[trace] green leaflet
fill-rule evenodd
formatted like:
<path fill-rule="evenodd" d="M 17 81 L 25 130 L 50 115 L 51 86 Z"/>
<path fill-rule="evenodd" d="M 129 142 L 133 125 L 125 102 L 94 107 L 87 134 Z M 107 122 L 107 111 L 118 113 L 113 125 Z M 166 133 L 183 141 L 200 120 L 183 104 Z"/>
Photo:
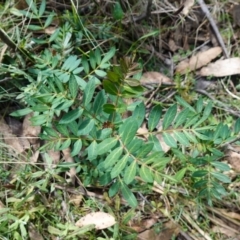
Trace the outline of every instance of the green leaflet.
<path fill-rule="evenodd" d="M 138 125 L 136 121 L 136 120 L 131 117 L 127 119 L 126 119 L 124 123 L 123 123 L 119 129 L 119 134 L 123 143 L 126 145 L 134 138 L 138 129 Z"/>
<path fill-rule="evenodd" d="M 83 140 L 79 139 L 74 143 L 72 152 L 71 153 L 72 158 L 73 157 L 79 154 L 80 151 L 82 147 L 82 141 Z"/>
<path fill-rule="evenodd" d="M 231 179 L 226 175 L 222 174 L 224 173 L 216 172 L 211 172 L 211 176 L 215 177 L 215 178 L 224 183 L 231 183 Z"/>
<path fill-rule="evenodd" d="M 47 134 L 48 135 L 52 137 L 57 138 L 59 137 L 59 134 L 52 128 L 44 126 L 43 129 Z"/>
<path fill-rule="evenodd" d="M 109 196 L 110 198 L 114 196 L 115 194 L 116 196 L 116 194 L 119 190 L 121 186 L 119 181 L 117 181 L 113 183 L 109 189 L 108 194 L 109 192 Z"/>
<path fill-rule="evenodd" d="M 200 97 L 197 102 L 196 104 L 196 108 L 197 112 L 198 113 L 202 112 L 203 108 L 203 99 L 204 98 Z"/>
<path fill-rule="evenodd" d="M 184 176 L 186 172 L 187 168 L 183 168 L 181 169 L 176 173 L 174 177 L 177 181 L 181 181 Z"/>
<path fill-rule="evenodd" d="M 186 108 L 190 110 L 191 112 L 196 113 L 196 110 L 182 98 L 179 96 L 175 96 L 175 98 L 179 104 Z"/>
<path fill-rule="evenodd" d="M 126 145 L 126 146 L 128 150 L 131 154 L 135 154 L 138 150 L 139 152 L 139 150 L 144 143 L 145 145 L 144 141 L 135 137 L 130 143 Z"/>
<path fill-rule="evenodd" d="M 152 142 L 148 143 L 144 143 L 137 153 L 137 156 L 135 157 L 139 158 L 143 158 L 149 154 L 152 150 L 154 145 L 154 143 L 150 143 Z"/>
<path fill-rule="evenodd" d="M 115 55 L 115 51 L 116 51 L 115 47 L 111 47 L 110 51 L 106 53 L 102 60 L 100 64 L 100 67 L 107 62 Z"/>
<path fill-rule="evenodd" d="M 145 117 L 145 107 L 143 102 L 140 103 L 140 104 L 136 106 L 135 110 L 133 112 L 132 116 L 136 121 L 138 125 L 139 128 L 141 126 L 143 121 Z"/>
<path fill-rule="evenodd" d="M 130 155 L 126 155 L 124 156 L 119 160 L 118 161 L 116 165 L 115 165 L 111 171 L 111 175 L 112 179 L 116 177 L 122 172 L 126 165 L 129 160 L 129 158 L 132 159 L 128 156 Z"/>
<path fill-rule="evenodd" d="M 69 90 L 72 97 L 72 98 L 76 98 L 76 97 L 78 93 L 78 85 L 76 80 L 74 76 L 72 75 L 70 76 L 69 85 Z"/>
<path fill-rule="evenodd" d="M 91 161 L 95 159 L 96 159 L 96 158 L 98 154 L 98 143 L 97 145 L 96 141 L 92 141 L 92 142 L 87 149 L 88 153 L 88 159 Z"/>
<path fill-rule="evenodd" d="M 85 135 L 89 134 L 92 129 L 93 129 L 95 122 L 95 120 L 93 119 L 87 119 L 83 121 L 80 125 L 78 129 L 77 135 L 79 136 L 81 135 Z"/>
<path fill-rule="evenodd" d="M 189 146 L 190 144 L 188 139 L 183 132 L 174 131 L 173 134 L 174 132 L 174 136 L 177 141 L 184 146 Z"/>
<path fill-rule="evenodd" d="M 63 142 L 58 150 L 63 150 L 68 148 L 71 144 L 71 139 L 69 138 Z"/>
<path fill-rule="evenodd" d="M 84 90 L 83 101 L 84 106 L 87 106 L 90 102 L 92 100 L 93 94 L 95 90 L 95 81 L 92 77 L 87 84 Z"/>
<path fill-rule="evenodd" d="M 83 112 L 83 109 L 81 108 L 77 108 L 79 109 L 75 109 L 71 111 L 70 111 L 64 115 L 60 121 L 58 122 L 61 124 L 66 124 L 70 123 L 80 117 Z"/>
<path fill-rule="evenodd" d="M 137 207 L 138 203 L 136 198 L 129 188 L 128 188 L 126 184 L 122 183 L 121 186 L 121 191 L 124 198 L 128 203 L 131 207 Z"/>
<path fill-rule="evenodd" d="M 117 144 L 118 140 L 117 138 L 111 137 L 113 138 L 108 138 L 104 140 L 100 143 L 98 145 L 98 155 L 101 155 L 108 152 L 111 149 Z"/>
<path fill-rule="evenodd" d="M 55 126 L 58 131 L 64 136 L 69 136 L 69 132 L 67 128 L 67 125 L 61 124 L 56 124 Z"/>
<path fill-rule="evenodd" d="M 107 169 L 115 164 L 115 163 L 120 160 L 118 160 L 121 155 L 122 155 L 123 149 L 122 147 L 117 147 L 119 148 L 114 149 L 107 157 L 104 162 L 104 166 L 106 170 Z"/>
<path fill-rule="evenodd" d="M 163 135 L 163 139 L 166 144 L 171 147 L 176 148 L 177 148 L 177 144 L 174 138 L 168 133 L 164 132 Z"/>
<path fill-rule="evenodd" d="M 172 123 L 176 115 L 177 111 L 177 105 L 175 104 L 171 106 L 167 111 L 164 116 L 163 123 L 163 130 L 166 130 Z"/>
<path fill-rule="evenodd" d="M 234 128 L 235 135 L 236 133 L 237 135 L 240 131 L 240 118 L 238 118 L 235 123 Z"/>
<path fill-rule="evenodd" d="M 153 177 L 153 173 L 150 169 L 150 168 L 144 165 L 142 165 L 139 172 L 140 173 L 140 177 L 146 182 L 148 183 L 152 183 L 154 179 Z"/>
<path fill-rule="evenodd" d="M 103 109 L 103 105 L 107 102 L 106 101 L 107 98 L 104 90 L 102 90 L 99 92 L 98 93 L 94 100 L 93 107 L 93 112 L 97 117 L 101 112 L 102 114 Z"/>
<path fill-rule="evenodd" d="M 229 168 L 228 164 L 222 162 L 216 161 L 214 161 L 210 163 L 212 165 L 216 168 L 222 171 L 229 171 L 230 170 L 230 166 Z"/>
<path fill-rule="evenodd" d="M 126 184 L 130 184 L 134 179 L 136 175 L 137 168 L 137 164 L 136 161 L 134 161 L 130 164 L 131 165 L 127 167 L 125 171 L 123 179 Z"/>
<path fill-rule="evenodd" d="M 186 108 L 187 109 L 185 109 L 178 114 L 175 120 L 174 127 L 175 128 L 179 127 L 179 126 L 185 122 L 187 122 L 188 118 L 188 117 L 190 110 Z"/>
<path fill-rule="evenodd" d="M 26 115 L 32 112 L 32 109 L 30 108 L 26 108 L 18 110 L 17 110 L 11 113 L 10 116 L 17 117 L 25 116 Z"/>
<path fill-rule="evenodd" d="M 153 131 L 155 127 L 156 127 L 160 120 L 162 113 L 162 109 L 160 105 L 155 105 L 157 106 L 154 106 L 150 112 L 149 117 L 148 123 L 148 127 L 150 131 Z"/>

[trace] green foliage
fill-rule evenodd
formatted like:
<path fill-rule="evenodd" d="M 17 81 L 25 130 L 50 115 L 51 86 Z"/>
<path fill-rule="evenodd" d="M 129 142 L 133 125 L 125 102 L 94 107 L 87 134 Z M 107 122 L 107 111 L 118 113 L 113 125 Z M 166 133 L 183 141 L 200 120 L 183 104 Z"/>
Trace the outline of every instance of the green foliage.
<path fill-rule="evenodd" d="M 125 198 L 131 207 L 136 207 L 138 203 L 133 190 L 138 184 L 137 179 L 142 179 L 149 187 L 155 182 L 160 183 L 164 180 L 170 183 L 187 184 L 196 190 L 199 197 L 207 199 L 210 204 L 213 198 L 220 198 L 227 194 L 223 185 L 230 182 L 229 178 L 221 172 L 229 170 L 227 166 L 219 161 L 223 154 L 220 147 L 235 138 L 239 132 L 240 123 L 238 119 L 232 132 L 229 126 L 222 124 L 213 124 L 208 120 L 212 113 L 213 104 L 210 100 L 206 105 L 200 97 L 193 107 L 178 95 L 175 103 L 166 109 L 159 105 L 153 106 L 147 117 L 148 134 L 141 136 L 137 133 L 145 118 L 147 110 L 142 100 L 130 105 L 127 104 L 126 99 L 142 98 L 144 89 L 141 85 L 137 76 L 141 70 L 138 63 L 132 58 L 126 57 L 119 60 L 118 65 L 111 65 L 111 60 L 117 54 L 114 46 L 105 51 L 98 46 L 92 46 L 92 43 L 82 48 L 82 42 L 85 37 L 89 39 L 88 31 L 74 23 L 72 19 L 69 19 L 51 35 L 40 42 L 34 38 L 35 43 L 50 45 L 34 58 L 35 63 L 24 72 L 18 71 L 18 75 L 28 79 L 28 84 L 21 88 L 22 92 L 18 97 L 27 107 L 11 114 L 20 117 L 33 111 L 34 115 L 31 120 L 34 125 L 42 126 L 41 139 L 45 141 L 45 145 L 40 148 L 42 152 L 52 149 L 59 151 L 69 148 L 71 149 L 71 155 L 79 166 L 77 175 L 82 178 L 84 184 L 99 184 L 109 187 L 109 196 L 112 197 L 119 193 Z M 14 14 L 31 18 L 39 21 L 39 25 L 28 25 L 28 29 L 41 30 L 49 26 L 53 20 L 54 14 L 44 15 L 46 4 L 43 0 L 38 10 L 33 1 L 27 1 L 30 7 L 29 11 L 13 10 Z M 118 1 L 113 10 L 114 17 L 117 21 L 123 17 Z M 165 168 L 172 166 L 172 172 L 166 173 Z M 164 144 L 168 145 L 171 150 L 165 151 Z M 57 167 L 62 170 L 62 165 Z"/>

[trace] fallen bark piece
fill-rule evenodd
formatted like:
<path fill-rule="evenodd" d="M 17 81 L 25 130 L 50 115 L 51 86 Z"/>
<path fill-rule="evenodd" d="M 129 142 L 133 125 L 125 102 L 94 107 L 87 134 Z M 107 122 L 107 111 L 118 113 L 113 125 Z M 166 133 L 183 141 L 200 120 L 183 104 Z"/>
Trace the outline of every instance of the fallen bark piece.
<path fill-rule="evenodd" d="M 189 71 L 193 71 L 198 69 L 208 64 L 209 63 L 219 55 L 222 51 L 223 50 L 219 47 L 214 47 L 205 51 L 200 52 L 193 56 L 188 60 L 184 60 L 178 64 L 178 65 L 176 68 L 176 72 L 183 74 L 187 73 Z"/>
<path fill-rule="evenodd" d="M 93 224 L 95 225 L 95 229 L 99 230 L 104 229 L 105 229 L 112 226 L 116 223 L 115 218 L 111 215 L 107 213 L 103 212 L 95 212 L 93 213 L 87 214 L 87 215 L 81 218 L 77 221 L 75 225 L 79 227 L 87 226 L 88 225 Z"/>
<path fill-rule="evenodd" d="M 200 70 L 200 75 L 203 76 L 208 76 L 221 77 L 233 75 L 238 74 L 240 74 L 240 58 L 236 57 L 236 58 L 225 59 L 223 60 L 219 60 L 214 63 L 212 63 L 205 67 Z"/>

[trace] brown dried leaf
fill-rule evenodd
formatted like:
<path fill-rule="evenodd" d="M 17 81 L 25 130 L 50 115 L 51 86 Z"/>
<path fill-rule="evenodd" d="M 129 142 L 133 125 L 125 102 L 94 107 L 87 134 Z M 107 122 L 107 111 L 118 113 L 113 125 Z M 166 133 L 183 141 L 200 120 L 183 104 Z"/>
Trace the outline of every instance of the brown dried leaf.
<path fill-rule="evenodd" d="M 194 4 L 195 0 L 186 0 L 184 3 L 184 7 L 182 11 L 182 12 L 185 16 L 188 15 L 189 12 Z"/>
<path fill-rule="evenodd" d="M 157 85 L 166 84 L 172 84 L 173 82 L 172 80 L 163 74 L 159 72 L 155 72 L 153 71 L 151 72 L 145 72 L 142 76 L 141 81 L 140 79 L 141 84 L 159 84 Z"/>
<path fill-rule="evenodd" d="M 191 57 L 189 61 L 188 60 L 184 60 L 178 64 L 178 65 L 176 68 L 176 72 L 183 74 L 189 72 L 187 71 L 192 71 L 200 68 L 205 65 L 206 65 L 218 56 L 222 51 L 223 50 L 219 47 L 216 47 L 200 52 L 195 55 Z"/>
<path fill-rule="evenodd" d="M 228 151 L 226 160 L 227 160 L 232 167 L 236 172 L 240 173 L 240 154 L 236 152 L 232 151 Z"/>
<path fill-rule="evenodd" d="M 176 236 L 179 234 L 180 230 L 179 226 L 175 223 L 172 221 L 168 221 L 170 222 L 165 223 L 163 227 L 163 231 L 160 232 L 162 233 L 157 234 L 155 230 L 153 229 L 148 230 L 143 232 L 144 233 L 139 234 L 137 240 L 170 240 L 174 237 L 172 236 Z"/>
<path fill-rule="evenodd" d="M 55 27 L 50 27 L 52 26 L 48 27 L 44 29 L 44 33 L 47 33 L 45 34 L 51 35 L 55 32 L 57 28 Z"/>
<path fill-rule="evenodd" d="M 22 136 L 28 138 L 29 141 L 32 145 L 38 143 L 39 141 L 38 135 L 39 135 L 41 131 L 41 127 L 39 126 L 33 126 L 30 120 L 32 118 L 33 114 L 34 113 L 29 113 L 31 114 L 26 115 L 23 122 L 22 131 Z"/>
<path fill-rule="evenodd" d="M 214 63 L 212 63 L 205 67 L 201 69 L 200 74 L 202 76 L 211 76 L 220 77 L 238 74 L 240 74 L 240 58 L 236 57 L 236 58 L 225 59 L 223 60 L 219 60 Z"/>
<path fill-rule="evenodd" d="M 70 148 L 69 148 L 62 150 L 62 152 L 64 156 L 65 162 L 72 163 L 74 163 L 74 160 L 72 156 L 71 157 L 71 152 Z M 75 166 L 74 168 L 73 166 L 68 173 L 68 174 L 70 177 L 72 183 L 75 184 L 76 170 Z"/>
<path fill-rule="evenodd" d="M 31 223 L 30 223 L 28 227 L 28 231 L 29 237 L 30 240 L 44 240 L 44 239 L 41 234 L 40 234 L 35 226 Z"/>
<path fill-rule="evenodd" d="M 211 230 L 215 233 L 220 233 L 226 235 L 228 237 L 235 237 L 236 233 L 235 233 L 230 229 L 218 226 L 213 226 Z M 238 240 L 236 239 L 234 238 L 234 240 Z"/>
<path fill-rule="evenodd" d="M 176 44 L 174 40 L 173 39 L 169 39 L 168 44 L 169 49 L 173 52 L 177 51 L 179 48 Z"/>
<path fill-rule="evenodd" d="M 1 134 L 3 134 L 4 141 L 8 146 L 12 148 L 12 150 L 18 154 L 20 154 L 24 152 L 25 150 L 30 148 L 29 142 L 27 141 L 23 138 L 19 138 L 15 135 L 11 133 L 11 129 L 10 128 L 5 122 L 3 119 L 0 119 L 0 124 Z"/>
<path fill-rule="evenodd" d="M 75 195 L 71 195 L 69 202 L 69 203 L 73 203 L 75 206 L 79 206 L 83 199 L 83 195 L 77 195 L 73 194 Z"/>
<path fill-rule="evenodd" d="M 95 212 L 93 213 L 87 214 L 87 215 L 81 218 L 77 221 L 75 225 L 79 227 L 87 226 L 88 225 L 93 224 L 95 225 L 95 229 L 102 230 L 100 229 L 105 229 L 112 226 L 116 223 L 115 218 L 111 215 L 107 213 L 103 212 Z"/>

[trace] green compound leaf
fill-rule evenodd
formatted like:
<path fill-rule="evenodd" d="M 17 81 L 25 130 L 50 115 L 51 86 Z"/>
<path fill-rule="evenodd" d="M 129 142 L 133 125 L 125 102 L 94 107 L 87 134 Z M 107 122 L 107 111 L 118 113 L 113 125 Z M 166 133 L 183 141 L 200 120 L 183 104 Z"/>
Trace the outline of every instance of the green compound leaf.
<path fill-rule="evenodd" d="M 124 178 L 123 179 L 126 184 L 130 184 L 134 179 L 136 175 L 137 168 L 137 164 L 136 161 L 134 161 L 130 164 L 129 168 L 128 166 L 124 174 Z"/>
<path fill-rule="evenodd" d="M 78 109 L 71 110 L 71 111 L 65 114 L 59 122 L 61 124 L 67 124 L 75 120 L 80 117 L 83 112 L 83 109 L 82 108 L 78 108 Z"/>
<path fill-rule="evenodd" d="M 113 138 L 108 138 L 104 140 L 100 143 L 98 145 L 98 155 L 101 155 L 108 152 L 111 149 L 118 143 L 118 139 L 116 138 L 111 137 Z"/>
<path fill-rule="evenodd" d="M 118 160 L 121 155 L 122 155 L 123 149 L 122 147 L 117 147 L 119 148 L 114 149 L 107 157 L 104 162 L 104 166 L 106 170 L 107 169 L 115 164 L 115 163 L 120 160 Z"/>
<path fill-rule="evenodd" d="M 119 129 L 119 135 L 121 136 L 122 142 L 126 145 L 132 141 L 135 136 L 138 129 L 138 125 L 136 120 L 131 117 L 127 119 L 126 119 L 124 123 L 123 123 Z"/>
<path fill-rule="evenodd" d="M 139 172 L 140 176 L 144 181 L 148 183 L 152 183 L 154 179 L 153 177 L 153 173 L 151 171 L 149 167 L 143 165 L 140 170 Z"/>
<path fill-rule="evenodd" d="M 175 104 L 171 106 L 167 111 L 164 116 L 163 123 L 163 130 L 166 130 L 172 123 L 176 115 L 177 111 L 177 105 Z"/>
<path fill-rule="evenodd" d="M 73 157 L 79 154 L 80 151 L 82 147 L 82 141 L 83 140 L 79 139 L 74 143 L 72 152 L 71 153 L 72 158 Z"/>
<path fill-rule="evenodd" d="M 122 172 L 130 158 L 129 155 L 126 155 L 122 157 L 113 168 L 111 172 L 111 177 L 112 179 L 116 177 Z"/>
<path fill-rule="evenodd" d="M 148 126 L 148 127 L 150 131 L 151 132 L 152 132 L 159 122 L 160 119 L 162 114 L 162 109 L 160 105 L 157 105 L 153 107 L 149 115 Z"/>
<path fill-rule="evenodd" d="M 121 186 L 121 190 L 123 197 L 128 203 L 131 207 L 137 207 L 138 203 L 136 198 L 129 188 L 128 188 L 126 184 L 122 183 Z"/>
<path fill-rule="evenodd" d="M 84 90 L 83 101 L 84 106 L 87 106 L 90 102 L 92 99 L 95 89 L 95 82 L 94 78 L 91 78 L 89 82 L 87 84 Z"/>

